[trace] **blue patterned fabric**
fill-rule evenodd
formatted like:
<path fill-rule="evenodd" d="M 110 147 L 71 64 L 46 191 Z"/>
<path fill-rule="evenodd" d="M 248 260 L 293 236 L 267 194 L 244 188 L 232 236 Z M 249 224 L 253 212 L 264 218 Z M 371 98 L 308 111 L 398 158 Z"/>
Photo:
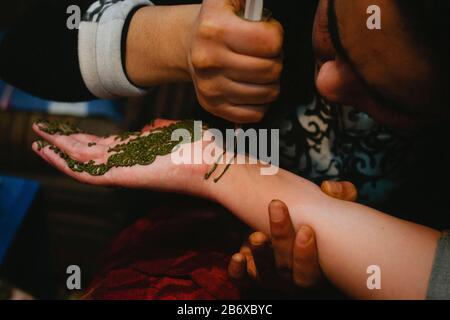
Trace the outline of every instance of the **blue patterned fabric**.
<path fill-rule="evenodd" d="M 298 106 L 295 114 L 289 114 L 281 126 L 281 165 L 288 170 L 320 184 L 322 181 L 329 180 L 351 181 L 357 187 L 360 202 L 369 205 L 377 205 L 389 199 L 394 192 L 400 188 L 410 173 L 407 160 L 411 152 L 410 143 L 407 139 L 396 134 L 386 127 L 377 123 L 366 114 L 348 106 L 329 105 L 318 97 L 309 105 Z"/>
<path fill-rule="evenodd" d="M 38 98 L 11 86 L 0 80 L 0 110 L 16 110 L 40 112 L 57 115 L 64 115 L 85 117 L 94 116 L 108 118 L 119 123 L 122 119 L 122 115 L 120 111 L 121 107 L 121 103 L 118 101 L 102 100 L 95 100 L 87 102 L 73 103 L 68 103 L 49 101 Z"/>
<path fill-rule="evenodd" d="M 38 182 L 10 177 L 0 176 L 0 264 L 2 263 L 13 240 L 16 234 L 27 214 L 33 202 L 39 188 Z"/>

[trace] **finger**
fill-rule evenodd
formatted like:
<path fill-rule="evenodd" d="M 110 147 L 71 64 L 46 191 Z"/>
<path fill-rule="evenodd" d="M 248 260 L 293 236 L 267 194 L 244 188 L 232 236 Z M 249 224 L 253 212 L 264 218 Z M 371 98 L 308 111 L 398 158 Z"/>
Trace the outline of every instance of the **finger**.
<path fill-rule="evenodd" d="M 264 117 L 268 109 L 267 105 L 255 107 L 256 106 L 248 106 L 242 105 L 238 106 L 232 105 L 226 105 L 222 107 L 215 107 L 207 109 L 210 113 L 214 115 L 222 118 L 229 121 L 240 124 L 252 123 L 256 123 L 261 121 Z"/>
<path fill-rule="evenodd" d="M 257 280 L 258 276 L 258 274 L 254 259 L 253 254 L 248 244 L 244 244 L 239 252 L 245 257 L 246 261 L 247 270 L 247 274 L 251 280 Z"/>
<path fill-rule="evenodd" d="M 282 48 L 284 31 L 280 23 L 273 19 L 266 22 L 254 22 L 245 20 L 238 15 L 242 8 L 242 1 L 226 0 L 227 1 L 208 0 L 203 2 L 202 9 L 202 22 L 199 28 L 199 32 L 202 37 L 216 40 L 220 42 L 224 42 L 228 45 L 230 49 L 236 52 L 248 55 L 266 57 L 273 57 L 278 56 Z"/>
<path fill-rule="evenodd" d="M 231 104 L 238 105 L 265 105 L 273 102 L 278 98 L 280 91 L 280 83 L 276 83 L 264 85 L 237 82 L 229 79 L 223 76 L 217 77 L 213 80 L 214 74 L 204 74 L 198 76 L 196 84 L 200 94 L 210 99 L 218 99 L 225 100 Z"/>
<path fill-rule="evenodd" d="M 238 105 L 267 105 L 277 100 L 280 92 L 280 83 L 276 83 L 265 85 L 261 85 L 245 83 L 241 83 L 230 80 L 226 81 L 226 85 L 222 87 L 222 95 L 226 96 L 226 101 L 231 104 Z"/>
<path fill-rule="evenodd" d="M 264 58 L 274 58 L 280 56 L 283 49 L 284 33 L 282 25 L 273 18 L 266 22 L 257 22 L 247 21 L 236 15 L 230 18 L 230 22 L 225 27 L 220 34 L 223 36 L 223 40 L 227 45 L 229 49 L 237 53 L 252 56 Z M 236 32 L 236 26 L 239 26 L 239 32 Z"/>
<path fill-rule="evenodd" d="M 239 253 L 233 255 L 230 261 L 228 268 L 228 273 L 231 279 L 238 281 L 240 281 L 244 280 L 247 276 L 247 267 L 246 258 L 243 254 Z"/>
<path fill-rule="evenodd" d="M 149 132 L 159 128 L 165 127 L 178 122 L 178 121 L 173 120 L 161 119 L 155 119 L 147 125 L 142 129 L 142 132 Z"/>
<path fill-rule="evenodd" d="M 337 199 L 353 202 L 357 200 L 358 194 L 356 187 L 350 182 L 324 181 L 321 186 L 322 191 L 328 195 Z"/>
<path fill-rule="evenodd" d="M 81 142 L 84 141 L 89 141 L 91 137 L 90 135 L 83 138 L 81 134 L 73 135 L 69 135 L 49 134 L 41 130 L 41 128 L 37 124 L 33 124 L 33 129 L 35 133 L 48 142 L 48 143 L 57 147 L 72 158 L 78 161 L 82 162 L 86 162 L 92 160 L 105 160 L 109 147 L 94 141 L 94 144 L 90 144 L 90 142 Z"/>
<path fill-rule="evenodd" d="M 272 249 L 269 244 L 269 239 L 264 233 L 260 232 L 255 232 L 249 237 L 249 241 L 250 247 L 254 260 L 255 265 L 257 270 L 257 277 L 261 284 L 265 286 L 270 286 L 275 280 L 277 275 L 274 260 Z"/>
<path fill-rule="evenodd" d="M 42 148 L 35 142 L 32 146 L 33 151 L 40 156 L 40 157 L 58 170 L 80 182 L 88 184 L 97 185 L 101 185 L 105 186 L 111 184 L 110 175 L 110 171 L 101 176 L 93 176 L 85 172 L 76 172 L 69 168 L 66 161 L 57 153 L 48 146 Z"/>
<path fill-rule="evenodd" d="M 197 48 L 193 50 L 191 60 L 193 68 L 195 68 L 197 76 L 202 75 L 207 76 L 212 73 L 213 74 L 221 73 L 227 77 L 238 82 L 260 84 L 271 84 L 279 81 L 283 68 L 283 62 L 282 57 L 267 59 L 243 55 L 231 52 L 227 50 L 219 50 L 210 46 L 206 46 Z"/>
<path fill-rule="evenodd" d="M 295 284 L 303 288 L 311 288 L 318 285 L 322 277 L 322 275 L 318 259 L 317 248 L 313 230 L 306 226 L 302 226 L 299 230 L 295 239 L 293 259 L 293 277 Z"/>
<path fill-rule="evenodd" d="M 223 64 L 221 67 L 225 76 L 237 82 L 260 84 L 270 84 L 279 82 L 283 69 L 283 62 L 281 58 L 273 59 L 266 59 L 236 54 L 227 54 L 225 59 L 223 59 Z"/>
<path fill-rule="evenodd" d="M 274 251 L 275 260 L 278 273 L 284 276 L 291 277 L 292 271 L 293 248 L 295 239 L 295 232 L 289 213 L 287 206 L 282 202 L 278 200 L 275 200 L 270 203 L 269 208 L 271 240 Z"/>

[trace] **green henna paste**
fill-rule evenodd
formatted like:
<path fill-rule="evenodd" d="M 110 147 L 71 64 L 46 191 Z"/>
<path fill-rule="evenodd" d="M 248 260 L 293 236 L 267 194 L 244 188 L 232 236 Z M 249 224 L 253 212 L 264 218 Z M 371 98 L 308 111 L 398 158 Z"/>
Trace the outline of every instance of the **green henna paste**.
<path fill-rule="evenodd" d="M 62 135 L 67 135 L 80 134 L 85 133 L 84 131 L 74 126 L 69 123 L 59 122 L 51 122 L 44 120 L 40 120 L 36 122 L 36 123 L 41 131 L 51 135 L 59 134 Z"/>
<path fill-rule="evenodd" d="M 237 139 L 235 136 L 234 141 L 234 154 L 232 160 L 228 163 L 227 164 L 222 172 L 218 177 L 214 179 L 214 183 L 218 183 L 223 177 L 230 168 L 235 158 L 236 160 L 237 154 Z M 209 180 L 209 179 L 214 173 L 217 169 L 219 164 L 222 160 L 227 151 L 225 150 L 219 157 L 211 169 L 206 175 L 205 173 L 205 180 Z"/>
<path fill-rule="evenodd" d="M 37 147 L 38 151 L 40 151 L 45 148 L 45 147 L 50 145 L 47 141 L 43 140 L 37 140 L 36 143 L 37 143 Z"/>
<path fill-rule="evenodd" d="M 164 156 L 172 153 L 175 147 L 186 142 L 181 139 L 178 141 L 172 141 L 172 135 L 175 130 L 184 129 L 188 131 L 193 140 L 195 138 L 194 131 L 194 121 L 183 121 L 165 127 L 156 129 L 147 135 L 143 135 L 135 136 L 135 133 L 131 134 L 127 134 L 128 137 L 133 136 L 128 142 L 118 145 L 107 151 L 111 154 L 106 162 L 102 164 L 96 164 L 93 160 L 85 163 L 75 160 L 55 146 L 50 146 L 50 149 L 60 156 L 67 164 L 70 169 L 75 172 L 85 172 L 94 176 L 101 176 L 105 174 L 112 168 L 125 167 L 131 167 L 137 165 L 147 166 L 153 163 L 158 156 Z M 51 123 L 46 123 L 41 127 L 44 132 L 55 134 L 68 135 L 81 132 L 81 131 L 67 124 Z M 41 141 L 37 148 L 40 148 L 49 145 L 47 142 L 44 146 Z M 125 135 L 120 136 L 125 138 Z"/>
<path fill-rule="evenodd" d="M 194 121 L 189 120 L 172 124 L 166 127 L 156 129 L 145 136 L 140 132 L 126 132 L 121 134 L 116 137 L 115 141 L 124 141 L 130 139 L 128 142 L 115 146 L 107 151 L 111 154 L 106 163 L 97 164 L 93 161 L 83 163 L 72 158 L 57 147 L 49 144 L 46 140 L 37 140 L 39 151 L 48 146 L 65 161 L 68 166 L 72 171 L 81 173 L 85 172 L 93 176 L 101 176 L 105 174 L 113 168 L 126 167 L 131 167 L 137 165 L 147 166 L 152 164 L 158 156 L 164 156 L 172 153 L 175 148 L 182 143 L 182 140 L 178 141 L 172 141 L 172 133 L 178 129 L 184 129 L 188 131 L 191 137 L 195 137 L 194 130 Z M 41 121 L 36 123 L 42 131 L 52 135 L 70 135 L 84 133 L 82 130 L 68 123 Z M 208 180 L 218 168 L 218 164 L 226 153 L 225 150 L 208 173 L 206 173 L 204 179 Z M 218 183 L 231 166 L 230 162 L 225 168 L 218 178 L 214 179 L 214 183 Z M 95 146 L 96 142 L 90 142 L 87 147 Z M 204 125 L 203 129 L 206 130 L 208 127 Z"/>

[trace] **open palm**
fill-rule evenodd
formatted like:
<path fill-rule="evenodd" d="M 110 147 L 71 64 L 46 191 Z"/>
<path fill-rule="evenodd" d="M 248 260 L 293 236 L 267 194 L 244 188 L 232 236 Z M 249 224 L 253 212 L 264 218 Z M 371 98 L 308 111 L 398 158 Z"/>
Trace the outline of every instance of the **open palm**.
<path fill-rule="evenodd" d="M 204 165 L 177 165 L 173 163 L 170 154 L 163 156 L 158 156 L 151 165 L 135 165 L 128 167 L 113 167 L 102 175 L 93 175 L 86 172 L 77 172 L 68 166 L 67 159 L 63 159 L 59 153 L 55 152 L 56 148 L 73 160 L 83 164 L 85 163 L 106 164 L 111 154 L 111 150 L 118 146 L 128 142 L 130 138 L 124 140 L 118 139 L 118 136 L 100 137 L 83 133 L 77 133 L 68 135 L 52 134 L 43 131 L 41 124 L 34 124 L 33 129 L 48 145 L 37 142 L 33 143 L 33 150 L 46 161 L 67 175 L 81 182 L 94 185 L 113 186 L 119 186 L 131 188 L 145 188 L 154 190 L 178 192 L 188 192 L 197 193 L 193 185 L 201 179 L 207 169 Z M 155 130 L 175 123 L 175 121 L 157 120 L 142 130 L 141 135 L 146 135 Z"/>

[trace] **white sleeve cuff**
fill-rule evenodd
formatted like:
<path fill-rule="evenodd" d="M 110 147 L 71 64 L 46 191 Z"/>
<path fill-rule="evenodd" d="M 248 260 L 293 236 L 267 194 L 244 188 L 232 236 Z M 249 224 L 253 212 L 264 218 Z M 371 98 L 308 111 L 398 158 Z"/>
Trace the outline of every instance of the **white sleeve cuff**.
<path fill-rule="evenodd" d="M 78 40 L 78 54 L 81 73 L 86 86 L 92 94 L 100 98 L 109 99 L 131 96 L 139 96 L 144 95 L 147 91 L 133 85 L 127 78 L 122 62 L 122 33 L 126 19 L 133 9 L 140 6 L 153 5 L 149 0 L 100 0 L 91 5 L 79 27 Z"/>

